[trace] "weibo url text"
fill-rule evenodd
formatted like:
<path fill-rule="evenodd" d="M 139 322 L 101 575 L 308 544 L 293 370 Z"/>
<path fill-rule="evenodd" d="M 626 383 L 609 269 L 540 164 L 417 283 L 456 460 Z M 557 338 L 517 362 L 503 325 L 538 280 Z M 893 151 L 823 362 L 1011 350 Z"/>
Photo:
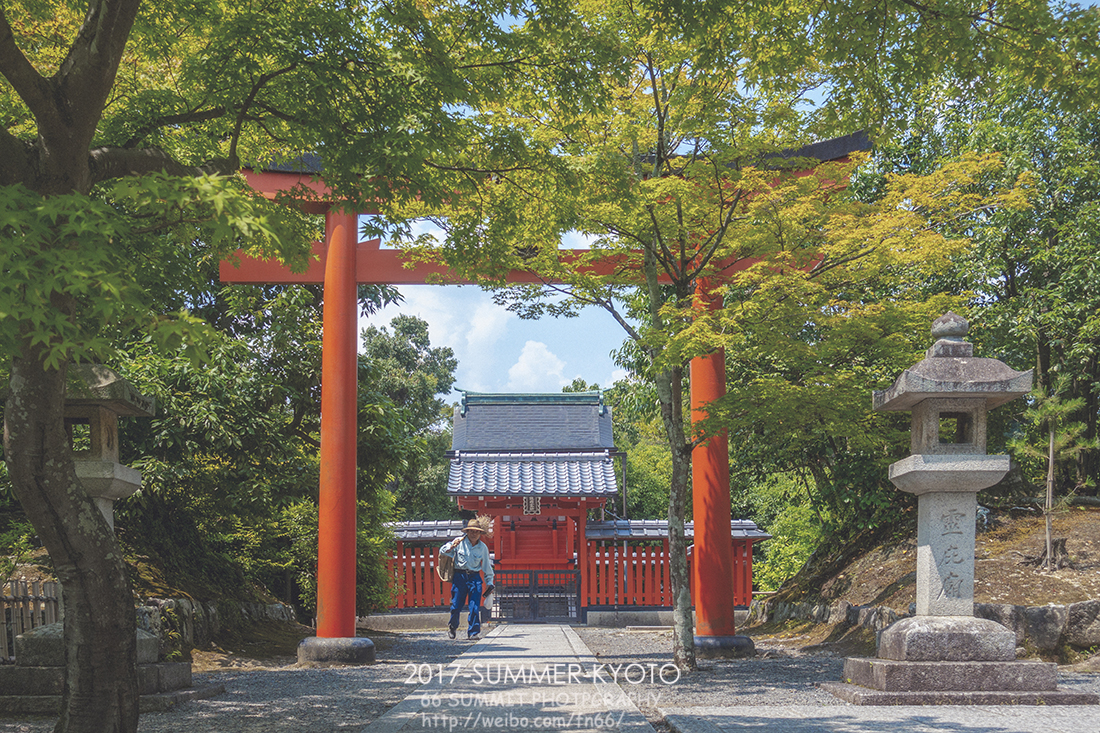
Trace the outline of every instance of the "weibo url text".
<path fill-rule="evenodd" d="M 614 729 L 622 723 L 626 712 L 597 714 L 541 715 L 534 716 L 516 715 L 512 713 L 500 714 L 471 713 L 464 716 L 441 713 L 423 714 L 421 720 L 422 728 L 452 731 L 462 729 L 515 730 L 519 729 L 554 730 L 562 730 L 572 728 L 589 729 Z"/>

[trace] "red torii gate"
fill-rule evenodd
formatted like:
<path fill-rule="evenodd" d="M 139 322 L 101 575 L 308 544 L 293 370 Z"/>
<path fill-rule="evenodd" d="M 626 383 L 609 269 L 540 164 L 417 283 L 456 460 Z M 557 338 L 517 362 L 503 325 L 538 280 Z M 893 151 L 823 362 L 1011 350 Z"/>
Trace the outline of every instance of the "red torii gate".
<path fill-rule="evenodd" d="M 252 187 L 269 199 L 303 185 L 316 196 L 302 204 L 304 210 L 325 215 L 325 243 L 314 243 L 315 260 L 300 274 L 273 260 L 259 260 L 241 255 L 220 265 L 220 280 L 239 283 L 323 284 L 322 380 L 316 636 L 304 640 L 299 647 L 299 660 L 358 663 L 374 661 L 374 645 L 369 639 L 356 638 L 355 589 L 356 580 L 357 284 L 424 284 L 430 276 L 446 274 L 446 268 L 422 263 L 407 269 L 397 250 L 383 250 L 379 239 L 358 242 L 358 214 L 343 211 L 317 176 L 311 172 L 242 171 Z M 704 656 L 727 656 L 752 652 L 752 640 L 736 635 L 729 533 L 731 517 L 728 471 L 728 446 L 724 432 L 693 450 L 692 488 L 695 529 L 695 603 L 697 652 Z M 692 411 L 705 416 L 706 406 L 725 394 L 724 350 L 691 360 L 690 394 Z M 824 160 L 841 160 L 853 151 L 868 149 L 867 136 L 857 133 L 803 148 L 794 154 Z M 509 282 L 538 282 L 531 272 L 512 271 Z M 722 306 L 700 284 L 700 295 L 711 309 Z"/>

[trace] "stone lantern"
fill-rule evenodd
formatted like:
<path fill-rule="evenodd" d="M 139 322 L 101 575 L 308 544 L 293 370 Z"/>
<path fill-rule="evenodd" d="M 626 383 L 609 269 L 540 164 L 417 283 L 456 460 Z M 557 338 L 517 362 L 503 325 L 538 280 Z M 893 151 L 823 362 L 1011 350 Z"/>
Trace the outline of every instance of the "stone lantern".
<path fill-rule="evenodd" d="M 969 328 L 966 321 L 952 312 L 934 321 L 931 333 L 935 342 L 922 361 L 904 372 L 890 389 L 873 393 L 874 410 L 912 412 L 911 455 L 889 466 L 889 478 L 898 489 L 918 496 L 917 616 L 973 617 L 974 548 L 977 492 L 997 484 L 1011 468 L 1008 455 L 986 455 L 987 411 L 1028 393 L 1032 384 L 1032 372 L 1016 372 L 997 359 L 973 357 L 973 346 L 964 340 Z"/>
<path fill-rule="evenodd" d="M 154 400 L 138 392 L 113 370 L 98 364 L 70 365 L 64 416 L 66 428 L 74 445 L 75 473 L 113 530 L 113 502 L 131 495 L 142 485 L 140 472 L 119 463 L 118 420 L 119 416 L 152 417 L 155 407 Z M 63 622 L 39 626 L 15 637 L 15 665 L 0 665 L 0 714 L 8 712 L 57 715 L 64 685 L 66 657 Z M 136 633 L 136 675 L 142 710 L 164 710 L 186 700 L 200 699 L 224 692 L 224 684 L 192 688 L 191 662 L 159 662 L 159 641 L 155 635 L 139 628 Z"/>
<path fill-rule="evenodd" d="M 997 359 L 973 357 L 973 346 L 964 340 L 969 324 L 955 313 L 947 313 L 932 324 L 933 344 L 922 361 L 904 372 L 889 389 L 872 393 L 874 410 L 912 412 L 911 455 L 889 466 L 889 478 L 898 489 L 918 496 L 916 615 L 899 620 L 881 632 L 876 659 L 847 658 L 843 683 L 825 683 L 826 689 L 855 704 L 1095 704 L 1098 696 L 1056 691 L 1056 664 L 1016 660 L 1016 634 L 996 622 L 974 617 L 974 559 L 977 493 L 999 482 L 1010 469 L 1009 456 L 986 454 L 987 411 L 1028 393 L 1032 385 L 1032 371 L 1016 372 Z"/>
<path fill-rule="evenodd" d="M 154 414 L 155 404 L 153 399 L 139 393 L 129 383 L 108 367 L 97 364 L 79 364 L 70 367 L 68 390 L 65 405 L 65 422 L 71 441 L 79 432 L 86 432 L 88 446 L 73 450 L 76 475 L 96 504 L 113 530 L 113 502 L 131 495 L 141 486 L 141 472 L 119 463 L 118 416 L 135 416 L 150 417 Z"/>

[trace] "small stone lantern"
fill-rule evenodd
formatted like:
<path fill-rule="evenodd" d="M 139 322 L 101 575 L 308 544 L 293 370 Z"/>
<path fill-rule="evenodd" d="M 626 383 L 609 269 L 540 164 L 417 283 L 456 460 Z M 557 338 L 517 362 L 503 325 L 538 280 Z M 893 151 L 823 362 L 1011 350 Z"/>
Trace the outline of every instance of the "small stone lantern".
<path fill-rule="evenodd" d="M 114 371 L 99 364 L 70 365 L 64 417 L 71 440 L 82 432 L 80 449 L 74 449 L 75 473 L 113 530 L 113 504 L 115 500 L 132 495 L 141 485 L 141 472 L 119 463 L 118 416 L 151 417 L 154 413 L 154 400 L 138 392 Z M 38 626 L 15 637 L 16 665 L 0 665 L 0 688 L 4 697 L 0 707 L 23 712 L 57 715 L 60 704 L 59 694 L 64 686 L 66 658 L 63 622 Z M 136 634 L 137 691 L 141 696 L 142 709 L 161 709 L 186 700 L 202 699 L 225 691 L 223 684 L 192 688 L 191 662 L 158 662 L 159 642 L 154 634 L 138 627 Z"/>
<path fill-rule="evenodd" d="M 932 323 L 933 344 L 922 361 L 904 372 L 889 389 L 873 393 L 874 410 L 912 412 L 911 456 L 889 466 L 889 478 L 898 489 L 918 495 L 916 615 L 895 622 L 880 634 L 876 659 L 849 658 L 845 662 L 843 683 L 825 682 L 822 687 L 854 704 L 1097 704 L 1097 695 L 1056 691 L 1057 665 L 1016 660 L 1016 635 L 998 622 L 974 617 L 974 557 L 977 492 L 996 484 L 1010 471 L 1009 456 L 986 455 L 987 411 L 1030 392 L 1033 372 L 1016 372 L 997 359 L 973 357 L 973 346 L 965 341 L 968 322 L 949 312 Z"/>
<path fill-rule="evenodd" d="M 73 451 L 76 474 L 87 492 L 91 496 L 113 530 L 113 504 L 115 500 L 131 496 L 141 485 L 141 472 L 119 463 L 118 416 L 135 416 L 152 417 L 156 406 L 153 399 L 139 393 L 129 383 L 108 367 L 97 364 L 79 364 L 70 367 L 68 389 L 65 405 L 65 424 L 72 440 L 80 425 L 86 427 L 89 446 Z"/>

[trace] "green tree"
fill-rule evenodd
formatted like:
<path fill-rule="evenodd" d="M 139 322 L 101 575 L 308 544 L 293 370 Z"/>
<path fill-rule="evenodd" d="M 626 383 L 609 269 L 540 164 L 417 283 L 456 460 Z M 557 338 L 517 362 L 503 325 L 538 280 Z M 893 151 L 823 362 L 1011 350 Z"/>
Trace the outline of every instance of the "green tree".
<path fill-rule="evenodd" d="M 1096 441 L 1085 437 L 1086 427 L 1083 423 L 1071 421 L 1082 410 L 1084 398 L 1065 399 L 1065 386 L 1069 380 L 1063 377 L 1053 388 L 1041 387 L 1033 391 L 1029 400 L 1031 404 L 1023 417 L 1047 434 L 1046 448 L 1033 445 L 1024 437 L 1010 441 L 1009 445 L 1019 456 L 1046 465 L 1044 513 L 1045 523 L 1045 550 L 1043 557 L 1047 572 L 1057 569 L 1052 542 L 1052 521 L 1054 506 L 1056 468 L 1058 464 L 1075 459 L 1085 450 L 1097 448 Z"/>
<path fill-rule="evenodd" d="M 526 146 L 517 136 L 478 125 L 466 111 L 500 95 L 505 83 L 534 86 L 549 97 L 566 88 L 571 103 L 584 104 L 587 65 L 575 59 L 582 37 L 555 4 L 415 2 L 364 4 L 307 0 L 253 6 L 203 0 L 182 5 L 162 0 L 12 0 L 0 7 L 0 182 L 0 257 L 6 277 L 0 287 L 0 349 L 12 361 L 5 412 L 5 456 L 16 495 L 52 557 L 65 595 L 68 667 L 58 730 L 133 731 L 137 720 L 132 598 L 115 538 L 76 480 L 62 420 L 67 365 L 75 360 L 111 358 L 111 340 L 126 329 L 143 328 L 171 349 L 202 331 L 188 314 L 166 319 L 150 305 L 162 283 L 193 266 L 192 255 L 218 260 L 237 246 L 303 266 L 314 231 L 283 209 L 251 196 L 240 182 L 209 174 L 232 174 L 243 164 L 277 162 L 324 150 L 325 180 L 338 200 L 361 209 L 415 195 L 428 201 L 461 194 L 487 170 L 516 165 Z M 516 29 L 495 20 L 505 13 L 539 14 L 536 26 Z"/>
<path fill-rule="evenodd" d="M 754 561 L 754 582 L 762 591 L 775 591 L 801 568 L 816 549 L 828 540 L 828 520 L 812 502 L 806 477 L 791 473 L 775 473 L 762 480 L 750 491 L 741 495 L 742 501 L 748 505 L 746 509 L 760 527 L 772 535 L 772 539 L 763 544 L 763 562 Z"/>
<path fill-rule="evenodd" d="M 373 365 L 372 380 L 376 389 L 390 396 L 394 403 L 408 412 L 409 420 L 415 432 L 438 425 L 444 418 L 446 403 L 438 395 L 449 393 L 453 385 L 457 362 L 450 347 L 431 347 L 427 323 L 418 317 L 401 314 L 391 321 L 392 334 L 385 326 L 378 328 L 372 326 L 365 329 L 362 335 L 362 357 Z"/>
<path fill-rule="evenodd" d="M 319 410 L 322 312 L 320 290 L 317 286 L 261 287 L 223 286 L 201 296 L 189 294 L 209 321 L 220 325 L 219 336 L 208 344 L 208 359 L 197 365 L 180 354 L 167 355 L 145 342 L 128 345 L 122 371 L 140 390 L 157 398 L 158 411 L 152 420 L 125 420 L 122 431 L 123 460 L 143 470 L 143 488 L 133 497 L 118 503 L 116 527 L 127 551 L 151 557 L 175 585 L 203 599 L 250 592 L 241 578 L 264 587 L 293 603 L 299 602 L 292 579 L 313 576 L 317 547 L 302 555 L 295 540 L 297 513 L 288 508 L 304 502 L 315 506 L 318 480 Z M 360 392 L 361 471 L 359 489 L 364 505 L 375 509 L 364 513 L 360 527 L 365 539 L 359 559 L 373 569 L 382 559 L 368 550 L 367 539 L 388 534 L 386 522 L 393 519 L 393 509 L 379 495 L 394 469 L 408 461 L 408 417 L 370 387 L 372 380 L 364 371 L 365 388 Z M 362 608 L 376 607 L 388 584 L 377 572 L 360 574 Z M 363 291 L 360 305 L 368 311 L 394 294 Z M 298 605 L 311 610 L 311 602 Z"/>
<path fill-rule="evenodd" d="M 1024 92 L 1000 99 L 1001 106 L 979 106 L 971 135 L 963 143 L 978 149 L 1003 150 L 1007 172 L 1029 174 L 1033 181 L 1032 207 L 1026 211 L 996 214 L 976 227 L 979 248 L 973 261 L 960 264 L 967 286 L 975 292 L 986 343 L 1022 367 L 1034 367 L 1037 388 L 1049 395 L 1062 390 L 1064 402 L 1073 406 L 1066 422 L 1082 424 L 1081 449 L 1069 460 L 1060 463 L 1055 479 L 1059 495 L 1074 492 L 1096 496 L 1100 454 L 1096 446 L 1100 408 L 1100 363 L 1096 354 L 1100 345 L 1100 264 L 1100 129 L 1095 112 L 1065 113 L 1035 94 Z M 1033 422 L 1036 443 L 1044 443 L 1046 429 Z"/>
<path fill-rule="evenodd" d="M 870 193 L 886 172 L 925 170 L 940 160 L 967 150 L 999 153 L 1004 161 L 1004 171 L 982 182 L 985 190 L 1009 177 L 1027 176 L 1030 206 L 1020 209 L 983 212 L 967 221 L 975 246 L 928 282 L 926 288 L 970 294 L 967 304 L 978 349 L 997 355 L 1016 369 L 1034 368 L 1037 388 L 1049 395 L 1059 383 L 1065 398 L 1077 406 L 1069 421 L 1083 424 L 1086 446 L 1070 460 L 1058 463 L 1055 479 L 1057 493 L 1095 494 L 1100 451 L 1086 445 L 1098 437 L 1100 365 L 1097 360 L 1100 269 L 1096 266 L 1100 228 L 1100 131 L 1094 106 L 1075 111 L 1061 110 L 1048 96 L 1002 79 L 995 95 L 954 91 L 953 85 L 938 85 L 938 105 L 913 119 L 911 133 L 899 144 L 883 145 L 876 154 L 875 169 L 857 183 Z M 1025 406 L 1023 402 L 1004 407 L 992 416 L 991 447 L 1002 450 Z M 1033 421 L 1026 421 L 1029 443 L 1046 446 L 1048 432 Z M 1038 485 L 1044 480 L 1045 464 L 1025 476 Z"/>
<path fill-rule="evenodd" d="M 732 328 L 749 317 L 741 299 L 758 320 L 767 321 L 770 306 L 790 316 L 793 325 L 801 297 L 814 299 L 807 311 L 831 309 L 824 293 L 842 278 L 908 267 L 913 273 L 940 261 L 956 247 L 933 228 L 978 204 L 954 178 L 970 183 L 990 161 L 963 162 L 932 180 L 897 179 L 890 197 L 873 206 L 844 205 L 842 190 L 847 168 L 820 165 L 807 177 L 786 172 L 799 163 L 764 156 L 793 145 L 810 126 L 826 131 L 831 120 L 888 122 L 898 113 L 894 101 L 936 69 L 974 72 L 982 56 L 1027 34 L 1002 28 L 994 11 L 987 15 L 954 5 L 934 10 L 910 4 L 803 4 L 776 9 L 772 3 L 731 9 L 724 3 L 579 2 L 590 33 L 613 50 L 601 78 L 609 104 L 587 116 L 572 116 L 560 107 L 515 93 L 495 114 L 569 163 L 559 177 L 515 171 L 488 181 L 478 201 L 462 201 L 448 211 L 450 235 L 444 249 L 419 248 L 419 257 L 443 259 L 462 274 L 498 286 L 511 268 L 535 271 L 545 285 L 513 289 L 499 297 L 526 316 L 566 315 L 588 304 L 608 309 L 632 339 L 641 376 L 654 383 L 665 437 L 672 456 L 668 513 L 675 613 L 674 658 L 682 667 L 694 666 L 683 524 L 692 449 L 737 416 L 730 403 L 717 406 L 711 421 L 691 426 L 684 413 L 685 364 L 719 346 L 738 346 Z M 557 248 L 562 233 L 572 228 L 597 238 L 590 253 L 562 259 Z M 798 112 L 807 89 L 827 85 L 826 114 L 807 117 Z M 1046 7 L 1015 5 L 1016 17 L 1047 18 Z M 1050 54 L 1045 21 L 1044 31 L 1028 38 L 1043 54 Z M 759 263 L 725 285 L 731 271 L 754 260 Z M 706 301 L 724 297 L 729 305 L 720 311 L 707 310 Z M 885 72 L 885 48 L 893 65 Z"/>
<path fill-rule="evenodd" d="M 405 518 L 418 520 L 458 518 L 457 506 L 446 493 L 450 465 L 445 455 L 450 448 L 450 408 L 440 396 L 449 394 L 454 382 L 457 362 L 450 347 L 431 347 L 427 323 L 414 316 L 400 315 L 391 320 L 390 329 L 370 327 L 364 330 L 361 360 L 369 364 L 372 389 L 388 398 L 404 417 L 413 446 L 403 467 L 395 473 L 388 487 Z"/>

